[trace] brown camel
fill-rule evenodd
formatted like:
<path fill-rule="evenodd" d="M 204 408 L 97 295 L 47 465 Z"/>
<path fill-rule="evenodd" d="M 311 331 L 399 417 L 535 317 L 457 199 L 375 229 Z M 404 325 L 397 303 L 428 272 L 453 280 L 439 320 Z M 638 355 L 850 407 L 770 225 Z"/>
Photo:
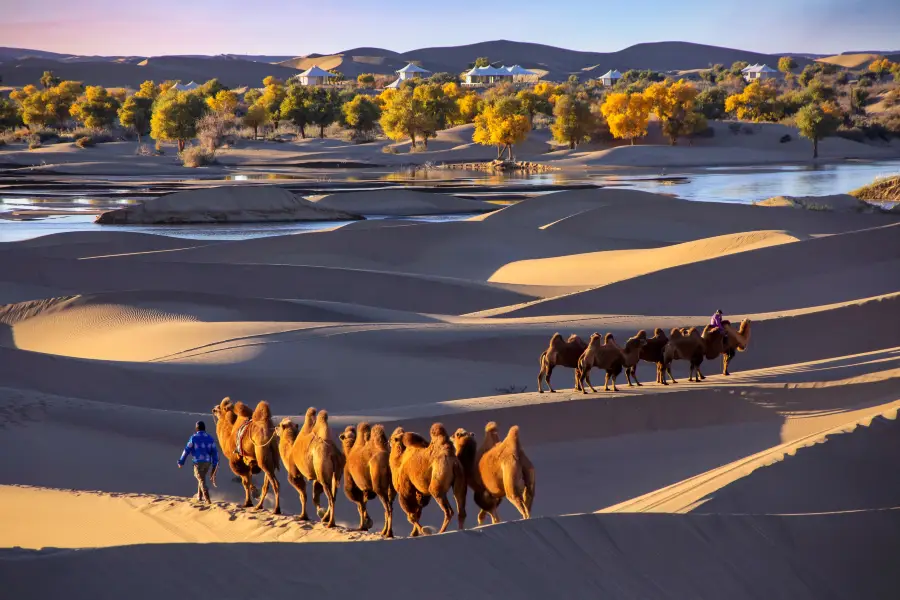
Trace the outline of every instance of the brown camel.
<path fill-rule="evenodd" d="M 377 424 L 371 428 L 367 422 L 360 422 L 356 429 L 349 425 L 340 437 L 346 458 L 344 477 L 344 485 L 345 493 L 350 500 L 357 504 L 360 515 L 360 530 L 368 530 L 371 525 L 371 520 L 368 516 L 366 502 L 376 496 L 381 500 L 385 511 L 385 523 L 380 535 L 389 538 L 393 537 L 392 521 L 393 503 L 396 493 L 392 485 L 388 441 L 383 425 Z"/>
<path fill-rule="evenodd" d="M 620 348 L 616 343 L 612 334 L 608 333 L 601 339 L 600 334 L 593 334 L 585 351 L 578 363 L 578 371 L 583 392 L 588 393 L 584 387 L 585 380 L 593 392 L 597 392 L 592 384 L 589 376 L 591 368 L 598 367 L 606 372 L 604 391 L 609 391 L 609 384 L 612 380 L 613 391 L 618 391 L 616 384 L 616 379 L 623 369 L 625 365 L 627 357 L 639 356 L 640 349 L 647 342 L 638 338 L 633 338 L 626 344 L 626 348 Z"/>
<path fill-rule="evenodd" d="M 550 380 L 554 367 L 559 366 L 576 369 L 580 357 L 588 345 L 576 334 L 571 334 L 568 340 L 564 340 L 560 334 L 556 333 L 552 336 L 548 348 L 540 355 L 540 365 L 541 369 L 538 376 L 538 392 L 543 393 L 543 383 L 545 379 L 551 393 L 555 392 Z M 578 378 L 576 376 L 576 391 L 580 391 Z"/>
<path fill-rule="evenodd" d="M 656 328 L 653 337 L 648 339 L 646 331 L 644 330 L 639 331 L 636 337 L 646 340 L 646 344 L 641 348 L 640 359 L 647 362 L 656 364 L 656 382 L 667 385 L 662 376 L 663 354 L 665 346 L 668 342 L 668 338 L 665 333 L 661 328 Z M 637 363 L 630 368 L 630 375 L 636 379 Z M 629 369 L 626 367 L 626 376 L 629 376 Z"/>
<path fill-rule="evenodd" d="M 522 450 L 519 440 L 519 430 L 517 425 L 511 428 L 505 440 L 500 442 L 496 423 L 492 422 L 486 426 L 485 439 L 481 449 L 476 448 L 475 434 L 458 428 L 453 439 L 456 452 L 466 474 L 466 479 L 473 492 L 474 499 L 479 508 L 478 521 L 479 525 L 483 524 L 489 513 L 494 524 L 501 522 L 497 510 L 504 497 L 510 500 L 525 520 L 530 517 L 535 488 L 534 466 Z"/>
<path fill-rule="evenodd" d="M 323 522 L 329 527 L 334 527 L 334 503 L 336 494 L 344 469 L 344 456 L 337 444 L 331 439 L 327 411 L 318 411 L 311 407 L 306 414 L 303 427 L 299 429 L 290 419 L 284 419 L 280 425 L 282 437 L 287 439 L 281 444 L 282 459 L 296 475 L 291 479 L 300 494 L 302 509 L 301 519 L 307 517 L 306 504 L 305 479 L 313 482 L 314 501 L 318 507 L 318 494 L 323 491 L 328 502 L 328 508 L 323 512 L 319 510 Z"/>
<path fill-rule="evenodd" d="M 253 411 L 241 402 L 232 404 L 228 397 L 212 410 L 216 423 L 216 429 L 219 445 L 234 473 L 240 477 L 245 490 L 245 507 L 251 506 L 253 489 L 251 478 L 253 473 L 263 472 L 265 478 L 256 509 L 262 509 L 271 484 L 275 496 L 274 514 L 280 514 L 280 485 L 275 473 L 279 469 L 277 449 L 275 442 L 277 431 L 272 421 L 271 410 L 267 402 L 261 401 Z M 246 429 L 239 442 L 237 438 L 246 423 Z"/>
<path fill-rule="evenodd" d="M 427 498 L 433 497 L 445 515 L 439 533 L 445 532 L 454 513 L 447 496 L 451 489 L 456 500 L 459 530 L 464 529 L 466 514 L 466 477 L 443 424 L 434 423 L 430 431 L 431 441 L 427 442 L 422 436 L 396 428 L 391 437 L 390 464 L 393 482 L 401 506 L 413 527 L 411 536 L 425 535 L 425 531 L 420 523 L 422 509 L 427 503 Z"/>
<path fill-rule="evenodd" d="M 745 351 L 750 342 L 751 323 L 750 319 L 744 319 L 737 330 L 733 326 L 730 321 L 724 320 L 722 324 L 727 334 L 727 340 L 720 330 L 714 330 L 708 324 L 704 329 L 702 335 L 706 346 L 705 351 L 705 359 L 712 360 L 722 354 L 723 360 L 723 375 L 730 376 L 729 365 L 738 351 Z"/>
<path fill-rule="evenodd" d="M 671 377 L 673 383 L 677 383 L 671 371 L 671 365 L 674 360 L 687 360 L 690 364 L 690 372 L 689 381 L 699 381 L 704 377 L 700 370 L 706 352 L 704 340 L 695 326 L 690 328 L 673 328 L 670 333 L 670 338 L 664 350 L 663 363 L 663 382 L 666 383 L 666 374 Z"/>
<path fill-rule="evenodd" d="M 642 353 L 647 344 L 646 332 L 640 331 L 638 334 L 628 340 L 622 350 L 624 360 L 623 364 L 629 388 L 633 386 L 632 382 L 632 378 L 637 386 L 641 387 L 642 385 L 639 381 L 636 374 L 636 367 L 639 361 Z"/>

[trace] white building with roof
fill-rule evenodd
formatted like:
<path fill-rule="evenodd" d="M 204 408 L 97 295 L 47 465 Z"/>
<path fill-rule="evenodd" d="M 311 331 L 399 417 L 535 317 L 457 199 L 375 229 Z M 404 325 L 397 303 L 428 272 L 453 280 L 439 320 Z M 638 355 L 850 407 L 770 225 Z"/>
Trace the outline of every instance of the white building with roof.
<path fill-rule="evenodd" d="M 319 86 L 326 85 L 332 82 L 336 75 L 322 69 L 315 65 L 309 69 L 293 77 L 302 85 L 307 86 Z"/>
<path fill-rule="evenodd" d="M 408 63 L 405 67 L 397 71 L 398 77 L 395 81 L 385 87 L 389 89 L 397 89 L 403 81 L 410 79 L 422 78 L 431 73 L 430 71 L 412 63 Z"/>
<path fill-rule="evenodd" d="M 187 84 L 183 84 L 180 82 L 176 83 L 173 87 L 176 91 L 191 91 L 195 90 L 201 86 L 193 81 L 192 81 Z"/>
<path fill-rule="evenodd" d="M 622 77 L 622 73 L 615 69 L 611 69 L 606 73 L 600 76 L 599 79 L 603 86 L 612 86 L 616 84 Z"/>
<path fill-rule="evenodd" d="M 536 80 L 538 74 L 523 68 L 517 64 L 512 67 L 494 67 L 489 65 L 484 67 L 474 67 L 464 74 L 465 78 L 463 85 L 468 86 L 478 86 L 489 85 L 507 81 L 514 82 L 529 81 Z"/>
<path fill-rule="evenodd" d="M 774 78 L 779 76 L 779 71 L 776 70 L 769 67 L 765 64 L 755 64 L 744 68 L 741 72 L 745 80 L 749 82 Z"/>

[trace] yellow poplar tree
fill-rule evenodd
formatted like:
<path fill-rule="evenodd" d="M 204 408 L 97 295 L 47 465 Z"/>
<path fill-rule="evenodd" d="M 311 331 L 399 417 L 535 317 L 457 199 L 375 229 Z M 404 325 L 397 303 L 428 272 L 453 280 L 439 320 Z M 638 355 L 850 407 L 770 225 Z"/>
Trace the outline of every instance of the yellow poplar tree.
<path fill-rule="evenodd" d="M 515 98 L 505 97 L 485 106 L 483 110 L 475 119 L 475 130 L 473 136 L 473 142 L 483 145 L 493 145 L 498 147 L 498 160 L 502 155 L 504 150 L 508 150 L 509 160 L 513 159 L 512 146 L 524 141 L 531 130 L 531 123 L 529 118 L 524 114 L 520 103 Z"/>
<path fill-rule="evenodd" d="M 106 88 L 99 86 L 88 86 L 83 94 L 76 102 L 71 105 L 70 113 L 73 118 L 88 128 L 97 129 L 110 126 L 116 118 L 120 103 Z"/>
<path fill-rule="evenodd" d="M 680 80 L 670 84 L 660 82 L 651 84 L 643 93 L 650 104 L 652 112 L 656 114 L 661 123 L 663 131 L 669 138 L 672 145 L 675 145 L 679 136 L 692 134 L 698 125 L 698 120 L 693 116 L 697 110 L 696 101 L 699 91 L 691 84 Z"/>
<path fill-rule="evenodd" d="M 207 97 L 206 102 L 210 110 L 220 115 L 227 116 L 233 115 L 238 104 L 238 97 L 235 92 L 227 90 L 221 90 L 214 96 Z"/>
<path fill-rule="evenodd" d="M 628 139 L 633 146 L 635 138 L 647 136 L 647 129 L 651 107 L 651 102 L 642 94 L 610 93 L 601 107 L 601 112 L 607 121 L 611 134 L 617 139 Z"/>
<path fill-rule="evenodd" d="M 739 120 L 761 121 L 768 120 L 773 120 L 777 117 L 775 104 L 777 93 L 774 87 L 755 82 L 748 84 L 743 92 L 726 97 L 725 110 L 729 113 L 734 113 Z"/>

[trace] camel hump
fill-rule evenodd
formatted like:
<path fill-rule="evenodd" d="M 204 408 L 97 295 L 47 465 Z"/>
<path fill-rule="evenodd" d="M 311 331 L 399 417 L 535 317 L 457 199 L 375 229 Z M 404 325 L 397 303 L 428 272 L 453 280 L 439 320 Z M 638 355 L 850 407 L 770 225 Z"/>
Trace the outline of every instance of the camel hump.
<path fill-rule="evenodd" d="M 671 329 L 670 333 L 670 337 L 673 338 L 677 338 L 682 336 L 682 331 L 680 328 L 676 327 Z"/>
<path fill-rule="evenodd" d="M 615 339 L 613 334 L 611 333 L 607 333 L 604 337 L 604 344 L 608 344 L 611 342 L 615 342 Z"/>
<path fill-rule="evenodd" d="M 654 334 L 656 336 L 665 336 L 665 334 L 662 328 L 657 327 L 656 329 L 655 327 Z"/>
<path fill-rule="evenodd" d="M 325 409 L 318 412 L 314 429 L 314 433 L 319 437 L 325 440 L 330 439 L 330 430 L 328 424 L 328 413 Z"/>
<path fill-rule="evenodd" d="M 386 432 L 384 426 L 380 424 L 376 424 L 371 429 L 369 440 L 376 446 L 380 448 L 387 448 L 388 442 Z"/>
<path fill-rule="evenodd" d="M 239 401 L 234 404 L 234 412 L 239 416 L 249 419 L 251 419 L 253 415 L 253 411 L 246 405 L 243 402 Z"/>
<path fill-rule="evenodd" d="M 270 422 L 272 418 L 271 409 L 269 403 L 266 401 L 260 401 L 257 405 L 255 409 L 252 414 L 252 420 L 255 421 Z"/>
<path fill-rule="evenodd" d="M 635 336 L 635 337 L 640 339 L 644 339 L 648 338 L 646 330 L 641 329 L 643 330 L 639 330 Z"/>
<path fill-rule="evenodd" d="M 553 334 L 550 340 L 550 344 L 553 346 L 561 344 L 563 342 L 563 338 L 561 334 L 558 332 Z"/>
<path fill-rule="evenodd" d="M 567 342 L 571 344 L 573 343 L 580 342 L 582 341 L 580 337 L 576 334 L 572 333 L 567 340 Z"/>
<path fill-rule="evenodd" d="M 404 446 L 409 447 L 411 446 L 423 448 L 427 448 L 429 444 L 422 436 L 416 433 L 412 432 L 404 432 L 402 436 L 402 442 Z"/>
<path fill-rule="evenodd" d="M 449 436 L 447 431 L 445 427 L 442 423 L 434 423 L 430 429 L 430 436 L 432 440 L 440 438 L 448 438 Z"/>
<path fill-rule="evenodd" d="M 510 428 L 506 438 L 505 437 L 504 443 L 508 443 L 510 445 L 518 451 L 520 448 L 520 438 L 519 434 L 520 430 L 518 425 L 514 425 L 510 427 Z"/>
<path fill-rule="evenodd" d="M 493 432 L 497 432 L 498 430 L 498 426 L 496 422 L 492 421 L 488 423 L 487 423 L 485 427 L 485 433 Z"/>

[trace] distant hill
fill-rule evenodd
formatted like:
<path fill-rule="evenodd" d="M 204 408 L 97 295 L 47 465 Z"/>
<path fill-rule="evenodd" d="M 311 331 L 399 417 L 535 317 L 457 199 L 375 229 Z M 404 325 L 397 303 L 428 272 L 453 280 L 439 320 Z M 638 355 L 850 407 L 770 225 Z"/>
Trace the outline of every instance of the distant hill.
<path fill-rule="evenodd" d="M 876 59 L 883 56 L 894 62 L 900 61 L 900 53 L 890 54 L 892 53 L 844 53 L 838 55 L 826 57 L 818 59 L 819 62 L 834 64 L 849 69 L 856 69 L 864 67 Z"/>
<path fill-rule="evenodd" d="M 57 76 L 98 85 L 135 87 L 148 78 L 158 81 L 169 79 L 205 81 L 216 76 L 228 86 L 258 85 L 267 74 L 284 79 L 314 65 L 327 69 L 336 69 L 351 79 L 362 73 L 392 75 L 412 60 L 433 72 L 462 73 L 479 57 L 486 56 L 496 64 L 519 64 L 524 67 L 547 72 L 546 79 L 563 80 L 573 73 L 585 78 L 595 77 L 608 70 L 650 69 L 662 71 L 673 71 L 705 68 L 713 64 L 729 65 L 740 60 L 752 63 L 767 63 L 774 67 L 780 56 L 686 42 L 655 42 L 638 44 L 616 52 L 585 52 L 532 43 L 497 40 L 460 46 L 426 48 L 400 53 L 379 48 L 356 48 L 329 55 L 313 54 L 291 58 L 273 55 L 168 56 L 146 58 L 138 57 L 89 57 L 11 48 L 0 48 L 0 73 L 5 85 L 22 85 L 36 82 L 44 70 L 53 70 Z M 812 61 L 800 55 L 794 55 L 801 68 Z"/>
<path fill-rule="evenodd" d="M 135 88 L 147 79 L 156 81 L 175 80 L 203 82 L 216 77 L 224 84 L 230 87 L 249 85 L 259 87 L 263 78 L 270 75 L 285 79 L 299 73 L 296 69 L 266 63 L 227 58 L 155 57 L 150 57 L 137 63 L 125 62 L 93 61 L 64 62 L 57 60 L 34 58 L 0 63 L 0 72 L 4 85 L 20 86 L 38 82 L 43 72 L 49 70 L 62 79 L 81 81 L 88 84 L 112 87 L 122 86 Z"/>

